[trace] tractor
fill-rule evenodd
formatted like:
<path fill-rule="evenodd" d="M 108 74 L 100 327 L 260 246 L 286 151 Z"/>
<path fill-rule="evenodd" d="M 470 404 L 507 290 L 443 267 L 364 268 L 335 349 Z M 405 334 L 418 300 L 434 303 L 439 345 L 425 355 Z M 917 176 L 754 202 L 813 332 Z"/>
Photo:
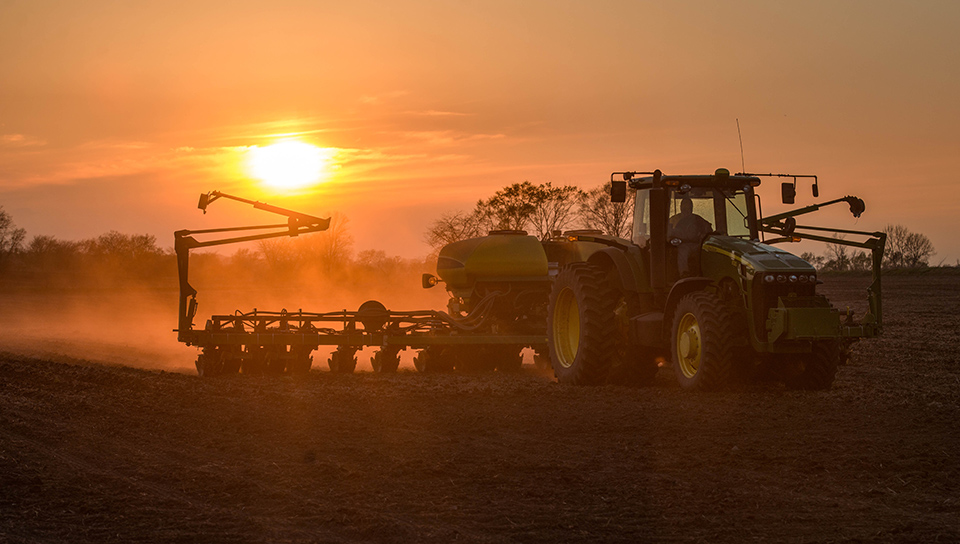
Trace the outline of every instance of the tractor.
<path fill-rule="evenodd" d="M 720 390 L 736 380 L 767 368 L 793 389 L 829 389 L 840 364 L 857 338 L 877 336 L 882 330 L 880 266 L 885 242 L 885 234 L 797 225 L 796 217 L 833 204 L 846 203 L 856 218 L 866 209 L 862 199 L 850 196 L 763 218 L 760 214 L 760 198 L 755 191 L 764 176 L 794 178 L 780 187 L 784 204 L 794 204 L 798 178 L 813 178 L 813 196 L 820 195 L 815 175 L 729 173 L 725 168 L 708 175 L 666 175 L 661 172 L 616 172 L 611 175 L 611 200 L 623 203 L 631 191 L 635 205 L 631 240 L 587 230 L 569 231 L 541 241 L 521 231 L 496 231 L 487 236 L 448 244 L 438 254 L 438 277 L 424 274 L 424 288 L 444 282 L 450 294 L 449 315 L 474 321 L 488 333 L 532 334 L 545 325 L 546 345 L 533 345 L 539 362 L 548 361 L 558 381 L 565 384 L 650 383 L 661 365 L 670 363 L 683 389 Z M 808 262 L 774 245 L 805 239 L 855 246 L 871 250 L 874 275 L 868 291 L 869 310 L 859 321 L 835 308 L 817 291 L 818 271 Z M 864 242 L 831 237 L 827 234 L 863 235 Z"/>

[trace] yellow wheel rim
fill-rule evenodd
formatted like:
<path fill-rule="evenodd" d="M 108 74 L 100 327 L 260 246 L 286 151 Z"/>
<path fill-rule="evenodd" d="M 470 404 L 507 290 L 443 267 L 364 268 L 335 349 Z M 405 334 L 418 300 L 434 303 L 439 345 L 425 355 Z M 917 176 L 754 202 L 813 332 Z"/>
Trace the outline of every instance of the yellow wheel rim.
<path fill-rule="evenodd" d="M 571 289 L 566 288 L 561 291 L 556 300 L 553 324 L 554 347 L 558 358 L 556 362 L 565 368 L 570 368 L 573 364 L 577 354 L 579 345 L 580 329 L 579 309 L 575 295 Z"/>
<path fill-rule="evenodd" d="M 685 377 L 692 378 L 697 374 L 701 363 L 702 347 L 702 338 L 699 324 L 695 316 L 687 312 L 680 320 L 676 333 L 676 342 L 675 351 L 677 355 L 680 369 Z"/>

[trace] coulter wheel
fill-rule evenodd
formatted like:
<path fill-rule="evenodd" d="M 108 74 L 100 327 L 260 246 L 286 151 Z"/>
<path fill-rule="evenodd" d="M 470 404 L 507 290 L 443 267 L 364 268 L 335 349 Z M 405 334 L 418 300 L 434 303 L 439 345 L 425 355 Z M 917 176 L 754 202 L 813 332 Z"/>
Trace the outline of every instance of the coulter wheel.
<path fill-rule="evenodd" d="M 385 347 L 376 351 L 371 358 L 371 365 L 375 373 L 396 373 L 400 362 L 399 347 Z"/>
<path fill-rule="evenodd" d="M 222 351 L 216 347 L 209 346 L 203 348 L 196 361 L 196 366 L 198 374 L 201 378 L 207 378 L 216 376 L 223 373 L 223 362 Z"/>
<path fill-rule="evenodd" d="M 287 354 L 285 346 L 271 346 L 263 349 L 265 370 L 265 373 L 272 375 L 279 375 L 284 372 L 287 362 Z"/>
<path fill-rule="evenodd" d="M 451 361 L 451 354 L 441 346 L 431 346 L 421 350 L 414 360 L 415 368 L 420 372 L 426 373 L 447 372 L 453 369 L 453 365 Z"/>
<path fill-rule="evenodd" d="M 234 346 L 229 345 L 225 346 L 221 346 L 217 349 L 220 351 L 222 363 L 222 373 L 234 375 L 240 372 L 243 356 L 243 352 L 240 346 L 232 345 Z"/>
<path fill-rule="evenodd" d="M 681 386 L 686 389 L 711 390 L 721 389 L 728 385 L 737 359 L 738 347 L 743 342 L 737 314 L 716 295 L 707 292 L 697 291 L 684 296 L 678 304 L 674 312 L 671 341 L 671 358 L 675 373 Z"/>
<path fill-rule="evenodd" d="M 289 360 L 287 364 L 287 373 L 294 375 L 307 375 L 311 369 L 313 358 L 311 354 L 312 348 L 305 346 L 290 346 Z"/>
<path fill-rule="evenodd" d="M 267 354 L 265 349 L 261 346 L 248 346 L 243 354 L 241 361 L 240 372 L 247 375 L 263 375 L 267 370 Z"/>
<path fill-rule="evenodd" d="M 557 380 L 561 383 L 577 385 L 592 385 L 602 383 L 606 380 L 614 353 L 614 313 L 615 294 L 606 282 L 604 273 L 599 267 L 585 263 L 577 263 L 563 269 L 556 278 L 549 298 L 548 328 L 549 356 Z"/>
<path fill-rule="evenodd" d="M 357 359 L 355 355 L 357 350 L 356 348 L 346 347 L 341 346 L 333 352 L 328 360 L 328 365 L 332 373 L 348 374 L 354 372 L 357 364 Z"/>

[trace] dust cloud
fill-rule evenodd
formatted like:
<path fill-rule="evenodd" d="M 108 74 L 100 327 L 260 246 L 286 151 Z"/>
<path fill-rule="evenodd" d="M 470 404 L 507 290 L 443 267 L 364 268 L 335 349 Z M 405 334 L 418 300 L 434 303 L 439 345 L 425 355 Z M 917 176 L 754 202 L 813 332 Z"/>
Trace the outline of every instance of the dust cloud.
<path fill-rule="evenodd" d="M 3 285 L 0 294 L 0 351 L 47 359 L 117 365 L 194 374 L 197 349 L 179 343 L 176 336 L 178 301 L 175 264 L 172 260 L 163 269 L 163 276 L 145 280 L 109 282 L 89 282 L 80 277 L 73 285 L 44 286 L 41 282 L 20 282 L 16 285 Z M 222 258 L 205 258 L 191 262 L 190 284 L 198 290 L 199 309 L 194 321 L 194 328 L 202 328 L 211 315 L 257 310 L 325 312 L 357 309 L 366 300 L 378 300 L 391 310 L 405 311 L 445 308 L 447 296 L 442 288 L 423 290 L 419 274 L 429 270 L 425 263 L 407 262 L 386 271 L 351 266 L 326 274 L 314 269 L 272 272 L 261 267 L 246 269 L 229 263 L 225 266 Z M 322 346 L 314 352 L 313 369 L 325 369 L 331 347 Z M 371 371 L 370 360 L 375 348 L 366 348 L 358 353 L 358 372 Z M 412 367 L 413 351 L 407 350 L 401 353 L 401 367 Z"/>

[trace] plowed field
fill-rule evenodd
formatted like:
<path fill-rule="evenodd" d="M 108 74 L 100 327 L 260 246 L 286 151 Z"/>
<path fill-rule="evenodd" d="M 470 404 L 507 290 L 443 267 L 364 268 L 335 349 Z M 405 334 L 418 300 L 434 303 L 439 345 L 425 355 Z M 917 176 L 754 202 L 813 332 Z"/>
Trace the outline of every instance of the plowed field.
<path fill-rule="evenodd" d="M 960 541 L 960 276 L 946 277 L 892 277 L 885 280 L 885 335 L 862 343 L 829 392 L 795 392 L 774 383 L 760 383 L 713 395 L 681 392 L 667 367 L 661 370 L 654 387 L 564 387 L 528 367 L 519 375 L 422 375 L 408 370 L 389 377 L 372 374 L 331 375 L 320 361 L 306 378 L 237 376 L 204 381 L 191 374 L 99 364 L 77 357 L 30 356 L 16 351 L 0 356 L 0 542 L 584 542 L 695 541 L 713 542 Z M 862 309 L 863 279 L 829 279 L 824 289 L 836 306 Z"/>

